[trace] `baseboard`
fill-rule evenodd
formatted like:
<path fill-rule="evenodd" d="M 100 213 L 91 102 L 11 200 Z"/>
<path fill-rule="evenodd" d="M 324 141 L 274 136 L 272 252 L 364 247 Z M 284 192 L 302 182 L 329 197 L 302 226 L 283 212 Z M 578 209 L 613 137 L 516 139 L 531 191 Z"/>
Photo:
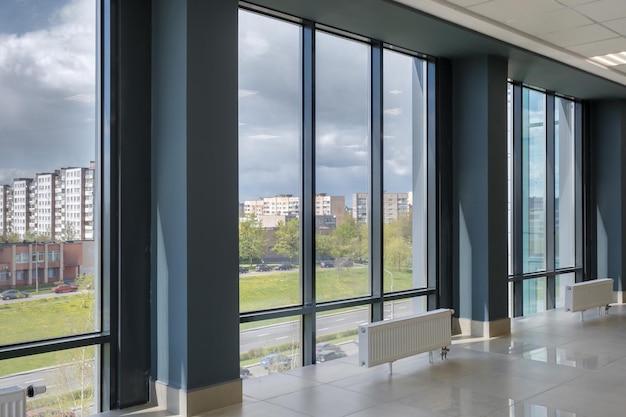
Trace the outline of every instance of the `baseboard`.
<path fill-rule="evenodd" d="M 489 337 L 487 338 L 509 335 L 511 331 L 510 318 L 506 318 L 498 320 L 482 322 L 484 321 L 477 321 L 465 318 L 459 318 L 453 320 L 453 333 L 456 334 L 469 335 L 477 337 Z"/>
<path fill-rule="evenodd" d="M 154 391 L 156 398 L 156 404 L 179 416 L 188 417 L 195 416 L 228 406 L 241 403 L 242 401 L 242 383 L 240 379 L 237 380 L 213 386 L 187 391 L 170 387 L 159 381 L 154 382 Z"/>

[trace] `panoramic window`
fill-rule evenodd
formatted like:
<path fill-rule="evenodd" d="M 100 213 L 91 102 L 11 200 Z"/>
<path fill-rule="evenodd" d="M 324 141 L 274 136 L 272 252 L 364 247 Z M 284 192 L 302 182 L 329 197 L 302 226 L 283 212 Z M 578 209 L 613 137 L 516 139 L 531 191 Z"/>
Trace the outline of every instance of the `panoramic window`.
<path fill-rule="evenodd" d="M 581 272 L 582 259 L 577 259 L 577 248 L 581 241 L 581 188 L 579 175 L 580 169 L 580 121 L 576 117 L 577 103 L 573 100 L 557 96 L 526 87 L 510 84 L 509 89 L 509 270 L 511 277 L 514 315 L 530 314 L 562 306 L 564 301 L 564 286 L 576 282 L 576 274 Z"/>
<path fill-rule="evenodd" d="M 239 14 L 239 174 L 240 218 L 239 226 L 240 282 L 240 311 L 257 311 L 301 303 L 301 289 L 299 268 L 300 244 L 301 100 L 301 53 L 300 48 L 301 28 L 297 25 L 242 10 Z"/>
<path fill-rule="evenodd" d="M 316 224 L 328 219 L 331 223 L 321 227 L 316 226 L 316 257 L 322 267 L 316 271 L 317 301 L 326 301 L 349 298 L 369 294 L 368 241 L 368 196 L 370 164 L 370 66 L 369 45 L 322 32 L 316 31 L 316 102 L 315 150 Z"/>
<path fill-rule="evenodd" d="M 426 311 L 426 298 L 436 290 L 428 287 L 428 210 L 426 98 L 427 73 L 425 59 L 391 50 L 380 43 L 299 20 L 266 15 L 256 10 L 239 10 L 239 264 L 241 337 L 240 358 L 242 378 L 261 376 L 299 366 L 341 359 L 358 353 L 357 337 L 359 324 Z M 383 93 L 378 101 L 373 98 L 376 87 Z M 376 133 L 372 120 L 384 128 Z M 383 63 L 377 71 L 373 62 Z"/>
<path fill-rule="evenodd" d="M 383 168 L 384 187 L 383 200 L 383 226 L 384 288 L 388 292 L 427 287 L 427 209 L 426 116 L 426 65 L 425 60 L 386 49 L 383 56 L 383 107 L 383 125 L 384 129 L 383 144 L 384 163 Z"/>
<path fill-rule="evenodd" d="M 0 115 L 0 269 L 3 278 L 0 282 L 0 351 L 5 347 L 19 348 L 35 341 L 52 345 L 61 342 L 64 337 L 98 332 L 101 328 L 99 282 L 97 226 L 93 202 L 97 197 L 98 146 L 97 63 L 96 0 L 76 0 L 41 2 L 10 0 L 0 3 L 0 100 L 3 110 Z M 27 402 L 30 415 L 87 415 L 95 411 L 96 346 L 66 350 L 50 347 L 51 352 L 35 355 L 24 354 L 12 359 L 0 361 L 0 379 L 9 381 L 0 385 L 22 384 L 29 380 L 48 387 L 47 392 Z M 11 376 L 29 371 L 28 379 L 18 380 Z"/>

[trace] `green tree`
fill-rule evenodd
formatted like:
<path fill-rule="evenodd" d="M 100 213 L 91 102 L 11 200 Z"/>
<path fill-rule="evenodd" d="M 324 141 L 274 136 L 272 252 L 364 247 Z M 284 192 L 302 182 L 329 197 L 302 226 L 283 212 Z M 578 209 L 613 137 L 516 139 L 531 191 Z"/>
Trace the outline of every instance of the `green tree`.
<path fill-rule="evenodd" d="M 334 242 L 332 236 L 327 234 L 317 233 L 316 236 L 316 255 L 321 259 L 327 259 L 333 256 L 334 252 Z"/>
<path fill-rule="evenodd" d="M 262 222 L 252 213 L 246 220 L 239 222 L 239 257 L 243 260 L 248 260 L 250 265 L 254 261 L 252 260 L 260 258 L 263 254 L 266 242 L 266 233 L 262 226 Z"/>
<path fill-rule="evenodd" d="M 274 251 L 289 258 L 293 262 L 297 257 L 299 253 L 300 241 L 300 236 L 299 223 L 298 219 L 292 219 L 286 222 L 280 221 L 278 224 L 278 228 L 275 235 L 276 243 L 273 247 Z"/>
<path fill-rule="evenodd" d="M 384 252 L 384 263 L 387 268 L 395 270 L 399 270 L 410 265 L 412 250 L 412 242 L 411 217 L 410 212 L 399 216 L 397 220 L 387 223 L 384 228 L 383 244 Z"/>

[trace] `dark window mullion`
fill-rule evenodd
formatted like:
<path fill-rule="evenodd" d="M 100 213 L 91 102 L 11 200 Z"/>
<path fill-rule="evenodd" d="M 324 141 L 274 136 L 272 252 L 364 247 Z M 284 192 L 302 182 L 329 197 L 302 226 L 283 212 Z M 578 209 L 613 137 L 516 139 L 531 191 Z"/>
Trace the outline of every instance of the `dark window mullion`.
<path fill-rule="evenodd" d="M 383 50 L 381 42 L 373 42 L 371 49 L 371 142 L 370 200 L 368 198 L 369 228 L 369 255 L 371 294 L 373 299 L 378 301 L 373 302 L 371 312 L 371 321 L 382 321 L 384 314 L 383 291 L 383 272 L 382 268 L 383 258 L 383 224 L 382 219 L 383 203 Z"/>
<path fill-rule="evenodd" d="M 522 108 L 523 104 L 522 99 L 522 86 L 519 84 L 513 84 L 512 103 L 512 111 L 513 115 L 512 119 L 513 145 L 513 187 L 512 208 L 513 214 L 512 235 L 513 276 L 523 276 L 523 214 L 522 210 L 523 188 L 522 184 L 523 172 L 522 127 Z M 513 293 L 514 317 L 523 316 L 523 282 L 520 280 L 513 283 L 514 288 Z"/>
<path fill-rule="evenodd" d="M 301 349 L 302 365 L 309 365 L 315 363 L 316 318 L 314 308 L 307 309 L 307 307 L 314 307 L 316 298 L 315 289 L 315 213 L 314 209 L 315 179 L 315 31 L 313 22 L 303 22 L 302 51 L 302 69 L 302 94 L 303 98 L 302 107 L 302 175 L 301 182 L 302 202 L 300 210 L 301 219 L 300 224 L 301 247 L 300 256 L 300 268 L 302 284 L 302 301 L 305 308 L 302 318 L 302 344 Z"/>
<path fill-rule="evenodd" d="M 555 134 L 555 98 L 553 94 L 546 94 L 545 135 L 546 133 L 546 191 L 545 200 L 546 204 L 545 211 L 546 215 L 545 232 L 544 236 L 546 245 L 546 271 L 555 271 L 555 168 L 555 143 L 556 139 Z M 555 308 L 555 276 L 546 276 L 546 308 L 551 309 Z"/>
<path fill-rule="evenodd" d="M 425 86 L 426 102 L 426 107 L 425 111 L 427 116 L 426 124 L 427 156 L 427 213 L 428 219 L 427 242 L 427 258 L 428 262 L 427 271 L 428 275 L 427 280 L 427 284 L 429 288 L 437 288 L 438 284 L 437 280 L 439 270 L 437 262 L 438 258 L 438 250 L 437 225 L 439 224 L 438 213 L 438 194 L 437 161 L 437 139 L 436 130 L 437 116 L 436 112 L 437 104 L 437 97 L 434 93 L 436 86 L 436 79 L 435 62 L 429 61 L 426 65 L 426 70 L 421 84 Z M 428 296 L 428 311 L 439 307 L 438 295 Z M 415 65 L 421 65 L 416 62 Z"/>

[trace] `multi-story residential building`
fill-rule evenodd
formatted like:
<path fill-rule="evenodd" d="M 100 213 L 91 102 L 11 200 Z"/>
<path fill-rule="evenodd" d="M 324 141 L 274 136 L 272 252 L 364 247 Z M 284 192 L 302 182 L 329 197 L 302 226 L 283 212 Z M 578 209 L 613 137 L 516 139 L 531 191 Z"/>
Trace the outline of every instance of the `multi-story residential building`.
<path fill-rule="evenodd" d="M 243 210 L 242 214 L 244 217 L 252 214 L 263 222 L 264 227 L 268 228 L 267 224 L 276 224 L 275 217 L 278 216 L 284 218 L 299 218 L 300 202 L 300 197 L 291 195 L 280 195 L 273 197 L 267 197 L 257 200 L 248 200 L 243 203 Z M 324 193 L 316 195 L 315 204 L 316 225 L 325 224 L 324 228 L 329 228 L 330 223 L 335 226 L 343 221 L 344 216 L 346 212 L 345 200 L 345 196 L 331 196 Z M 331 221 L 327 220 L 330 216 L 334 219 Z"/>
<path fill-rule="evenodd" d="M 12 187 L 8 185 L 0 185 L 0 238 L 6 239 L 7 236 L 12 233 L 13 197 Z"/>
<path fill-rule="evenodd" d="M 33 215 L 31 219 L 31 230 L 33 230 L 39 235 L 45 235 L 52 239 L 55 237 L 55 196 L 57 177 L 57 173 L 43 173 L 36 175 L 36 180 L 34 186 L 34 191 L 32 194 L 35 200 Z"/>
<path fill-rule="evenodd" d="M 383 198 L 383 222 L 388 223 L 398 219 L 401 214 L 409 212 L 412 205 L 412 193 L 384 193 Z M 352 198 L 353 202 L 352 215 L 359 223 L 367 223 L 368 219 L 368 193 L 355 193 Z"/>
<path fill-rule="evenodd" d="M 57 171 L 57 176 L 55 202 L 55 239 L 60 240 L 88 240 L 93 239 L 93 205 L 94 173 L 95 167 L 92 162 L 89 168 L 79 167 L 63 168 Z"/>
<path fill-rule="evenodd" d="M 13 232 L 17 234 L 20 238 L 24 236 L 29 229 L 31 224 L 32 208 L 32 200 L 31 198 L 33 178 L 19 178 L 13 180 L 13 225 Z"/>
<path fill-rule="evenodd" d="M 52 173 L 38 173 L 35 178 L 20 178 L 14 179 L 12 185 L 0 185 L 0 235 L 6 240 L 12 233 L 22 240 L 28 231 L 38 236 L 45 236 L 51 240 L 90 240 L 94 238 L 94 181 L 95 163 L 91 162 L 89 168 L 79 167 L 63 168 Z"/>

